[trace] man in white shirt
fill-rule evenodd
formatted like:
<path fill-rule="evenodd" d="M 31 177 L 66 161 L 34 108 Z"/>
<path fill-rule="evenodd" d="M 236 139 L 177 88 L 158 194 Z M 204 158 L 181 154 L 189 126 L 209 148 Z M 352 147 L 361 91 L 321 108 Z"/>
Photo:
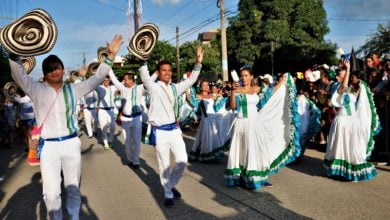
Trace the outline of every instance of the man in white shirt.
<path fill-rule="evenodd" d="M 40 164 L 39 159 L 37 156 L 37 150 L 31 148 L 31 136 L 30 134 L 32 129 L 34 125 L 36 125 L 35 121 L 35 117 L 33 109 L 33 104 L 31 99 L 24 92 L 20 90 L 16 96 L 14 96 L 14 100 L 19 104 L 19 114 L 20 122 L 19 126 L 23 135 L 23 139 L 26 145 L 26 149 L 28 150 L 27 163 L 31 166 L 39 166 Z"/>
<path fill-rule="evenodd" d="M 104 147 L 105 151 L 113 147 L 112 144 L 114 136 L 115 128 L 116 124 L 115 123 L 115 117 L 114 113 L 115 105 L 115 93 L 117 90 L 114 85 L 110 85 L 110 79 L 107 75 L 103 80 L 103 85 L 100 85 L 97 89 L 98 93 L 102 93 L 103 94 L 100 100 L 99 99 L 98 119 L 101 131 Z"/>
<path fill-rule="evenodd" d="M 39 127 L 43 125 L 40 137 L 40 154 L 41 170 L 43 185 L 43 196 L 50 219 L 62 219 L 61 198 L 61 170 L 64 178 L 64 183 L 67 193 L 67 210 L 71 219 L 78 219 L 81 202 L 79 186 L 81 173 L 81 154 L 80 150 L 81 142 L 77 135 L 77 131 L 76 100 L 77 100 L 97 87 L 103 80 L 110 70 L 114 58 L 122 43 L 122 36 L 115 36 L 111 43 L 108 45 L 109 55 L 105 62 L 99 66 L 96 75 L 78 84 L 64 84 L 63 78 L 64 72 L 64 66 L 61 60 L 55 55 L 50 55 L 43 61 L 42 65 L 45 81 L 41 83 L 34 80 L 24 73 L 23 65 L 20 59 L 16 62 L 10 59 L 10 64 L 12 76 L 18 86 L 32 99 L 35 115 Z"/>
<path fill-rule="evenodd" d="M 120 82 L 112 71 L 110 71 L 109 76 L 115 87 L 120 91 L 122 103 L 122 113 L 120 118 L 122 126 L 122 132 L 124 137 L 125 143 L 125 150 L 127 158 L 129 161 L 129 166 L 138 169 L 140 165 L 139 158 L 141 142 L 142 134 L 142 116 L 143 108 L 142 103 L 143 95 L 145 91 L 143 85 L 136 85 L 134 75 L 130 73 L 126 73 L 123 77 L 123 84 Z M 157 76 L 155 73 L 151 78 L 155 80 Z"/>
<path fill-rule="evenodd" d="M 161 61 L 157 68 L 158 82 L 154 82 L 149 75 L 148 69 L 146 65 L 140 66 L 140 71 L 141 79 L 145 87 L 148 91 L 150 95 L 150 105 L 148 113 L 149 118 L 149 122 L 152 126 L 152 130 L 150 138 L 150 143 L 156 146 L 156 151 L 159 168 L 161 183 L 164 189 L 165 199 L 164 204 L 168 207 L 173 207 L 174 203 L 173 198 L 181 198 L 180 192 L 174 188 L 179 181 L 181 176 L 185 169 L 188 158 L 184 141 L 182 137 L 182 132 L 178 124 L 179 112 L 179 107 L 177 101 L 179 96 L 192 86 L 196 81 L 199 75 L 203 58 L 203 49 L 198 47 L 195 67 L 191 75 L 188 79 L 180 83 L 176 84 L 171 83 L 172 71 L 170 62 L 165 61 Z M 170 151 L 174 155 L 176 163 L 172 170 L 170 168 Z"/>
<path fill-rule="evenodd" d="M 86 125 L 87 134 L 89 138 L 92 138 L 94 133 L 96 132 L 98 119 L 96 110 L 98 101 L 98 100 L 102 99 L 104 94 L 98 89 L 96 89 L 84 96 L 85 105 L 84 112 L 85 127 Z M 91 73 L 92 76 L 96 74 L 96 71 L 95 71 Z"/>

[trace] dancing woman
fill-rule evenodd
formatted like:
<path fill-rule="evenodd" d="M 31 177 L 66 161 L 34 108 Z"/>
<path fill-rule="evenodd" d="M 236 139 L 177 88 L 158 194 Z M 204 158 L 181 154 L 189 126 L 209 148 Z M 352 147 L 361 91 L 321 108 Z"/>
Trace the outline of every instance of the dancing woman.
<path fill-rule="evenodd" d="M 195 141 L 191 149 L 189 158 L 192 160 L 207 161 L 211 161 L 221 159 L 223 156 L 223 152 L 222 143 L 219 137 L 219 135 L 216 112 L 214 106 L 215 102 L 212 94 L 210 94 L 210 84 L 206 81 L 202 81 L 200 84 L 200 94 L 196 96 L 190 96 L 190 103 L 197 109 L 201 116 L 201 119 L 195 135 Z"/>
<path fill-rule="evenodd" d="M 237 112 L 234 127 L 231 143 L 227 168 L 224 175 L 225 182 L 226 186 L 243 185 L 250 189 L 256 190 L 264 186 L 273 186 L 268 181 L 268 176 L 277 172 L 279 168 L 292 161 L 298 156 L 300 151 L 299 138 L 299 117 L 297 109 L 296 93 L 292 78 L 289 74 L 281 77 L 279 82 L 273 89 L 273 94 L 259 112 L 258 109 L 260 87 L 250 85 L 253 78 L 253 72 L 248 68 L 243 68 L 240 73 L 243 84 L 242 88 L 237 88 L 237 82 L 234 84 L 231 96 L 229 101 L 230 107 Z"/>
<path fill-rule="evenodd" d="M 354 75 L 350 76 L 350 66 L 349 62 L 344 60 L 344 65 L 347 67 L 346 71 L 342 69 L 339 74 L 341 83 L 337 84 L 336 90 L 331 97 L 332 103 L 338 110 L 336 117 L 332 123 L 328 139 L 327 149 L 324 161 L 328 176 L 340 176 L 350 181 L 361 181 L 373 179 L 377 174 L 375 168 L 371 163 L 367 162 L 367 158 L 370 156 L 374 146 L 373 136 L 379 133 L 381 128 L 374 104 L 373 96 L 366 82 L 360 80 Z"/>

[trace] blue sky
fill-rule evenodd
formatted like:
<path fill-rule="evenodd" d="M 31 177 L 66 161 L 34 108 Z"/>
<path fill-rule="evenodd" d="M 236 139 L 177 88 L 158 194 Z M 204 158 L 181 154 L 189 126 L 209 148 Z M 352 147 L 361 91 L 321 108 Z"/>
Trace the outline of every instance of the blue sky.
<path fill-rule="evenodd" d="M 117 32 L 125 37 L 125 43 L 120 51 L 120 55 L 127 54 L 126 43 L 131 35 L 128 24 L 127 9 L 127 0 L 0 0 L 0 27 L 6 25 L 9 21 L 9 17 L 14 18 L 22 15 L 33 8 L 43 8 L 49 12 L 58 26 L 59 34 L 57 43 L 50 53 L 59 55 L 64 62 L 67 69 L 78 69 L 82 63 L 82 52 L 86 52 L 87 63 L 96 57 L 96 49 L 109 41 Z M 329 23 L 330 32 L 326 35 L 326 39 L 336 43 L 346 51 L 350 51 L 353 45 L 356 49 L 363 44 L 369 35 L 375 32 L 377 23 L 385 23 L 390 21 L 390 0 L 323 0 Z M 174 44 L 175 27 L 179 26 L 181 34 L 209 19 L 213 20 L 220 11 L 216 6 L 216 0 L 142 0 L 143 22 L 153 22 L 160 26 L 160 39 L 169 40 Z M 198 31 L 190 32 L 181 39 L 181 43 L 196 39 L 199 32 L 219 27 L 219 20 L 203 27 Z M 232 12 L 236 11 L 239 0 L 225 0 L 226 8 Z M 41 76 L 41 60 L 48 55 L 37 56 L 38 63 L 32 74 L 36 76 Z"/>

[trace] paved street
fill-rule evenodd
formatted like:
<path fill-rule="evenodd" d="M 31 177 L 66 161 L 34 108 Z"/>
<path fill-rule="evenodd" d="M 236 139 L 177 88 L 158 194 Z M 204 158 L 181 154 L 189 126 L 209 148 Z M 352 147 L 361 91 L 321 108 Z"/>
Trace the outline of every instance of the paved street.
<path fill-rule="evenodd" d="M 104 151 L 101 144 L 95 138 L 89 139 L 81 132 L 83 164 L 81 189 L 82 197 L 82 205 L 81 214 L 82 219 L 212 219 L 220 218 L 235 219 L 302 219 L 306 218 L 323 219 L 390 219 L 390 167 L 378 167 L 378 177 L 372 181 L 359 183 L 343 182 L 327 178 L 322 163 L 324 153 L 309 149 L 300 164 L 289 166 L 270 178 L 275 187 L 255 192 L 239 188 L 229 188 L 224 186 L 222 175 L 226 166 L 226 159 L 221 164 L 210 164 L 190 163 L 177 188 L 182 192 L 183 199 L 176 201 L 175 208 L 165 208 L 163 204 L 163 192 L 159 180 L 154 148 L 148 145 L 143 145 L 141 151 L 141 169 L 133 170 L 126 165 L 122 135 L 117 131 L 113 150 Z M 41 196 L 41 179 L 38 167 L 29 167 L 26 163 L 22 147 L 17 147 L 13 149 L 0 149 L 0 219 L 45 219 L 45 210 Z M 187 148 L 191 145 L 191 139 L 186 138 Z"/>

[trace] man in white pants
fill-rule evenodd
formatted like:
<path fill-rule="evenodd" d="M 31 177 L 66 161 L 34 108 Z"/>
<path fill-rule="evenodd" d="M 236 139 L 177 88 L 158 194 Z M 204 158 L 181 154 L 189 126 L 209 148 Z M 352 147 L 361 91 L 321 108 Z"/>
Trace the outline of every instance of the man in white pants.
<path fill-rule="evenodd" d="M 85 103 L 84 114 L 84 116 L 85 124 L 87 132 L 89 138 L 92 138 L 94 133 L 96 132 L 98 119 L 97 116 L 97 111 L 96 111 L 98 100 L 102 99 L 103 98 L 103 94 L 100 89 L 96 89 L 84 96 Z M 96 74 L 96 70 L 91 73 L 92 76 Z"/>
<path fill-rule="evenodd" d="M 86 105 L 83 111 L 84 111 L 84 116 L 85 124 L 87 132 L 89 138 L 92 138 L 94 133 L 96 132 L 98 119 L 96 110 L 98 101 L 102 98 L 103 98 L 103 93 L 102 95 L 101 90 L 93 90 L 93 91 L 84 96 L 85 103 Z"/>
<path fill-rule="evenodd" d="M 115 117 L 114 113 L 115 103 L 115 92 L 118 90 L 112 85 L 110 85 L 110 79 L 107 75 L 103 81 L 103 85 L 100 85 L 96 90 L 103 94 L 103 98 L 99 99 L 98 119 L 101 131 L 104 147 L 105 150 L 112 148 L 112 142 L 114 137 L 115 127 Z"/>
<path fill-rule="evenodd" d="M 112 71 L 110 71 L 109 76 L 114 85 L 121 93 L 122 107 L 121 121 L 122 123 L 122 131 L 125 142 L 125 150 L 127 158 L 129 162 L 129 166 L 138 169 L 140 165 L 139 158 L 141 142 L 142 134 L 142 114 L 143 110 L 142 101 L 143 95 L 145 91 L 143 85 L 136 85 L 134 75 L 130 73 L 126 73 L 123 77 L 123 84 L 120 82 Z M 152 77 L 155 80 L 157 76 L 155 73 Z"/>
<path fill-rule="evenodd" d="M 178 97 L 193 85 L 196 81 L 199 75 L 203 58 L 203 49 L 198 47 L 195 67 L 190 77 L 186 80 L 180 83 L 176 84 L 171 83 L 172 71 L 170 62 L 165 61 L 161 61 L 157 68 L 158 82 L 154 82 L 149 75 L 148 69 L 146 65 L 140 66 L 140 71 L 141 79 L 145 87 L 148 91 L 150 95 L 149 122 L 152 126 L 152 131 L 150 137 L 150 143 L 156 146 L 156 153 L 159 167 L 160 179 L 162 185 L 164 189 L 165 199 L 164 204 L 168 207 L 173 207 L 174 203 L 173 199 L 182 197 L 178 190 L 174 188 L 184 171 L 188 159 L 186 149 L 181 130 L 178 123 L 178 108 L 177 101 Z M 170 151 L 174 155 L 176 163 L 171 172 L 170 166 Z"/>
<path fill-rule="evenodd" d="M 76 101 L 83 96 L 98 86 L 111 69 L 112 62 L 122 43 L 122 37 L 116 35 L 112 42 L 108 45 L 109 55 L 104 64 L 101 64 L 97 71 L 97 74 L 87 80 L 77 84 L 64 84 L 63 78 L 64 72 L 64 67 L 62 62 L 56 55 L 51 55 L 44 60 L 42 64 L 42 69 L 44 74 L 45 82 L 37 82 L 27 75 L 24 71 L 23 64 L 19 58 L 17 62 L 10 59 L 10 64 L 12 76 L 21 89 L 31 97 L 38 126 L 43 125 L 41 136 L 39 149 L 40 153 L 41 170 L 43 185 L 43 196 L 50 219 L 62 219 L 61 200 L 61 170 L 64 178 L 64 183 L 67 193 L 67 210 L 71 219 L 79 219 L 79 213 L 81 202 L 79 187 L 81 171 L 81 161 L 80 140 L 77 135 L 77 130 Z M 80 71 L 86 73 L 86 68 Z"/>

